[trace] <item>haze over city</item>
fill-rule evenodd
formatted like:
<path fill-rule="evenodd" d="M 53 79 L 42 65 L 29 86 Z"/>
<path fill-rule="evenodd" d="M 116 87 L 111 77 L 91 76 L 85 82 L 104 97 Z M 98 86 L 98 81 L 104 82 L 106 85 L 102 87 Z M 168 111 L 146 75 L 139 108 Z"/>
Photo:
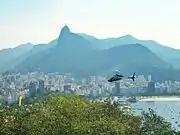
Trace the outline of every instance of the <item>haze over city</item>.
<path fill-rule="evenodd" d="M 145 39 L 154 40 L 162 44 L 167 45 L 174 48 L 179 48 L 180 40 L 178 37 L 180 29 L 179 27 L 177 27 L 180 22 L 180 8 L 179 10 L 180 0 L 150 0 L 146 1 L 142 0 L 138 0 L 134 1 L 130 0 L 111 0 L 106 1 L 100 0 L 75 0 L 77 1 L 69 0 L 22 0 L 24 1 L 16 0 L 5 0 L 0 2 L 0 17 L 1 15 L 0 24 L 0 49 L 5 48 L 14 47 L 20 44 L 30 42 L 34 44 L 46 43 L 56 38 L 59 34 L 62 27 L 66 24 L 70 27 L 71 31 L 78 33 L 85 33 L 100 38 L 115 37 L 122 36 L 126 34 L 130 34 L 137 38 L 141 39 Z"/>

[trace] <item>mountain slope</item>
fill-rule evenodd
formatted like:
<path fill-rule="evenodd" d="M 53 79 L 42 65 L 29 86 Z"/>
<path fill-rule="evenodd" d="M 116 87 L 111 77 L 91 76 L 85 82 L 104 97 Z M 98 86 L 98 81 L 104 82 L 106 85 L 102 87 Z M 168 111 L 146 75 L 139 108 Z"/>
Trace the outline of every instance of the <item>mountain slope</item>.
<path fill-rule="evenodd" d="M 149 48 L 151 51 L 155 53 L 160 57 L 167 62 L 172 64 L 176 69 L 180 69 L 180 50 L 174 49 L 160 44 L 152 40 L 140 40 L 130 35 L 125 35 L 121 37 L 116 38 L 98 39 L 92 36 L 84 34 L 78 34 L 90 41 L 94 48 L 99 49 L 106 49 L 117 46 L 121 45 L 130 44 L 134 44 L 138 43 L 144 45 L 144 46 Z"/>
<path fill-rule="evenodd" d="M 153 76 L 154 80 L 170 80 L 179 79 L 178 74 L 179 72 L 174 70 L 171 65 L 164 61 L 155 54 L 145 47 L 139 44 L 131 44 L 129 45 L 124 45 L 111 48 L 106 50 L 106 58 L 104 59 L 108 59 L 107 64 L 112 65 L 118 69 L 124 74 L 130 74 L 134 72 L 138 73 L 136 74 L 141 74 L 146 75 L 146 76 L 150 74 Z"/>

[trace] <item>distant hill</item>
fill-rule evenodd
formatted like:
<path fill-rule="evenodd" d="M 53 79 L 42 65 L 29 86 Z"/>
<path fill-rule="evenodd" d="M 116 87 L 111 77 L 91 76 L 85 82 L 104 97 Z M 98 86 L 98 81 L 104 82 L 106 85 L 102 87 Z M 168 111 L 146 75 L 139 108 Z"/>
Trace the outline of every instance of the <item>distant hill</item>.
<path fill-rule="evenodd" d="M 0 50 L 0 70 L 1 72 L 11 68 L 15 66 L 18 61 L 19 58 L 23 58 L 23 56 L 27 53 L 33 48 L 33 44 L 29 43 L 25 44 L 23 44 L 18 46 L 14 48 L 11 48 Z"/>
<path fill-rule="evenodd" d="M 37 59 L 36 56 L 38 53 L 41 53 L 47 49 L 49 49 L 57 44 L 57 39 L 56 39 L 47 44 L 42 44 L 34 45 L 30 43 L 20 45 L 14 48 L 11 48 L 0 50 L 0 73 L 5 72 L 9 70 L 15 70 L 15 67 L 19 65 L 19 64 L 25 60 L 27 60 L 28 57 L 34 57 L 32 58 Z"/>
<path fill-rule="evenodd" d="M 12 71 L 16 71 L 16 68 L 19 67 L 17 66 L 22 64 L 25 62 L 23 61 L 28 61 L 29 64 L 27 65 L 29 66 L 31 67 L 27 67 L 27 69 L 32 69 L 34 68 L 30 66 L 30 65 L 33 65 L 33 63 L 37 62 L 43 57 L 43 52 L 44 54 L 45 50 L 47 50 L 51 48 L 56 46 L 57 44 L 57 40 L 54 40 L 49 43 L 47 44 L 42 44 L 34 45 L 31 50 L 28 51 L 30 52 L 26 52 L 23 56 L 24 57 L 19 56 L 21 57 L 18 57 L 14 60 L 16 64 L 16 65 L 11 68 L 10 70 Z M 25 67 L 26 65 L 22 65 Z M 12 61 L 8 62 L 11 63 L 11 62 Z M 30 62 L 34 62 L 32 63 Z"/>
<path fill-rule="evenodd" d="M 134 44 L 138 43 L 145 46 L 146 47 L 148 47 L 151 51 L 155 53 L 160 57 L 167 62 L 171 63 L 176 69 L 180 69 L 180 50 L 174 49 L 160 44 L 152 40 L 140 40 L 136 38 L 131 35 L 125 35 L 121 37 L 116 38 L 98 39 L 92 36 L 84 34 L 78 34 L 80 35 L 88 40 L 92 43 L 94 48 L 99 49 L 106 49 L 117 46 L 121 45 L 130 44 Z"/>
<path fill-rule="evenodd" d="M 124 74 L 130 74 L 134 72 L 141 74 L 147 75 L 152 74 L 156 80 L 169 80 L 178 79 L 178 72 L 173 69 L 172 65 L 164 61 L 146 47 L 142 45 L 137 43 L 133 44 L 123 45 L 113 47 L 113 39 L 106 39 L 102 41 L 110 44 L 111 42 L 111 47 L 104 49 L 100 49 L 98 42 L 102 45 L 105 44 L 95 38 L 91 37 L 87 37 L 77 34 L 71 32 L 67 26 L 63 27 L 59 36 L 57 40 L 55 40 L 56 46 L 55 44 L 49 48 L 42 50 L 34 55 L 29 55 L 22 63 L 17 66 L 14 70 L 23 72 L 34 71 L 39 70 L 45 72 L 70 72 L 80 76 L 91 75 L 98 75 L 102 74 L 104 75 L 108 72 L 112 71 L 115 69 L 119 69 Z M 124 40 L 123 38 L 118 40 Z M 96 49 L 95 46 L 99 46 Z M 94 43 L 96 40 L 96 44 Z"/>

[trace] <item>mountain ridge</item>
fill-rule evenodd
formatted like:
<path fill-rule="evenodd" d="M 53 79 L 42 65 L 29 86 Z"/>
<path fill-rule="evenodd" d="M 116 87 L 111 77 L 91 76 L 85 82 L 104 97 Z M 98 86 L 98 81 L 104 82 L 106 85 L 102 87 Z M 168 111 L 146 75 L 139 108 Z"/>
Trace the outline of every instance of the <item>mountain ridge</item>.
<path fill-rule="evenodd" d="M 66 25 L 61 31 L 57 40 L 57 45 L 40 53 L 38 53 L 35 60 L 31 55 L 27 59 L 17 66 L 18 71 L 24 71 L 26 72 L 31 71 L 40 70 L 44 72 L 70 72 L 80 76 L 89 75 L 105 74 L 105 73 L 110 71 L 115 68 L 119 68 L 123 73 L 134 72 L 134 69 L 137 73 L 146 75 L 153 74 L 157 80 L 163 79 L 154 73 L 154 71 L 159 70 L 165 70 L 166 72 L 173 69 L 171 65 L 160 58 L 154 53 L 146 47 L 142 45 L 137 43 L 135 44 L 123 45 L 112 47 L 108 49 L 94 49 L 93 43 L 91 43 L 88 39 L 84 38 L 80 35 L 75 33 L 72 33 Z M 171 79 L 171 77 L 166 77 L 166 79 Z"/>
<path fill-rule="evenodd" d="M 179 71 L 174 69 L 171 63 L 164 60 L 164 58 L 160 57 L 158 53 L 147 47 L 150 44 L 145 44 L 137 43 L 140 41 L 130 35 L 126 35 L 122 37 L 118 38 L 98 39 L 92 36 L 89 37 L 85 34 L 72 33 L 68 26 L 65 25 L 62 29 L 57 39 L 55 39 L 48 44 L 44 44 L 34 45 L 33 48 L 24 55 L 23 59 L 15 65 L 10 71 L 17 72 L 28 72 L 33 71 L 54 72 L 59 72 L 63 73 L 67 72 L 71 72 L 77 75 L 83 76 L 103 74 L 104 75 L 109 72 L 115 69 L 120 69 L 124 74 L 128 74 L 130 72 L 135 72 L 146 75 L 152 74 L 156 80 L 169 80 L 167 79 L 175 80 L 179 79 L 178 75 Z M 104 46 L 108 46 L 108 48 L 103 48 Z M 150 42 L 149 40 L 145 42 Z M 175 60 L 178 61 L 178 59 Z"/>
<path fill-rule="evenodd" d="M 94 44 L 96 44 L 93 46 L 97 49 L 105 49 L 110 48 L 116 46 L 127 44 L 133 44 L 138 43 L 143 45 L 150 49 L 151 51 L 155 53 L 160 57 L 167 62 L 171 63 L 176 69 L 180 69 L 180 49 L 175 49 L 171 47 L 163 45 L 153 40 L 140 40 L 136 38 L 131 35 L 125 35 L 120 37 L 114 38 L 99 39 L 92 36 L 91 36 L 84 34 L 79 34 L 84 37 Z M 98 42 L 99 46 L 97 47 L 96 43 L 97 44 Z M 96 39 L 96 41 L 95 41 L 91 39 Z M 179 61 L 178 63 L 176 62 Z"/>

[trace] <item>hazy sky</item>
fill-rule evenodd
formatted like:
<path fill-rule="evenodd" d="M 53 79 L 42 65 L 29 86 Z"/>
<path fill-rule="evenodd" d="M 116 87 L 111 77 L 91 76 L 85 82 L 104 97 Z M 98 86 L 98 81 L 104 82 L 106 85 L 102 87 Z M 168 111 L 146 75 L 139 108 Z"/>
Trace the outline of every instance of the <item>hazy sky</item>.
<path fill-rule="evenodd" d="M 4 48 L 13 47 L 24 43 L 31 42 L 35 44 L 40 43 L 46 43 L 52 40 L 58 36 L 61 29 L 64 24 L 67 24 L 70 28 L 72 32 L 78 32 L 85 33 L 99 37 L 97 38 L 116 37 L 121 36 L 125 34 L 131 34 L 136 37 L 140 39 L 152 39 L 157 41 L 163 44 L 168 45 L 175 48 L 180 48 L 180 39 L 179 35 L 180 31 L 180 0 L 0 0 L 0 48 Z"/>

